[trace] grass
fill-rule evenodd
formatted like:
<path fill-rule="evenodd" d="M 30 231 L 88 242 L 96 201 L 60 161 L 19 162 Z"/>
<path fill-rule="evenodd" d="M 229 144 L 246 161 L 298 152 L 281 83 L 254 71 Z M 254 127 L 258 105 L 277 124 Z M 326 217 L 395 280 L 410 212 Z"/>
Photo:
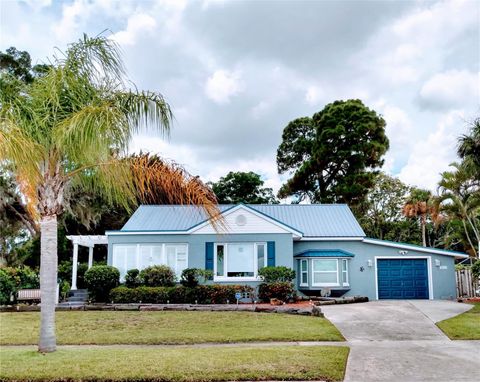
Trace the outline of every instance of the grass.
<path fill-rule="evenodd" d="M 143 312 L 119 311 L 113 312 L 91 311 L 80 311 L 76 312 L 56 312 L 57 344 L 169 344 L 220 343 L 264 341 L 344 341 L 343 336 L 327 319 L 315 317 L 267 313 L 233 312 Z M 19 313 L 0 313 L 0 345 L 15 344 L 36 344 L 38 339 L 40 316 L 38 312 L 23 312 Z"/>
<path fill-rule="evenodd" d="M 302 347 L 296 346 L 283 347 L 253 347 L 167 348 L 141 348 L 120 349 L 116 348 L 64 349 L 46 355 L 42 355 L 33 350 L 19 349 L 0 349 L 1 363 L 0 380 L 32 381 L 36 380 L 53 381 L 65 380 L 74 381 L 96 380 L 123 381 L 205 381 L 242 380 L 316 380 L 339 381 L 343 380 L 349 350 L 347 347 L 323 346 Z"/>
<path fill-rule="evenodd" d="M 475 303 L 472 309 L 455 317 L 438 322 L 437 325 L 451 340 L 480 340 L 480 303 Z"/>

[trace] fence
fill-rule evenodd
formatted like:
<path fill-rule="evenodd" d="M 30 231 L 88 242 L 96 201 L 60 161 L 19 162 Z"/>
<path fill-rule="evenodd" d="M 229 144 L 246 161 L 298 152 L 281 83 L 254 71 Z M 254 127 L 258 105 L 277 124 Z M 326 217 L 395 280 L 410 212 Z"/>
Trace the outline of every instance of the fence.
<path fill-rule="evenodd" d="M 479 288 L 479 281 L 477 277 L 473 276 L 471 269 L 461 269 L 456 271 L 456 281 L 457 297 L 476 297 L 476 292 Z"/>

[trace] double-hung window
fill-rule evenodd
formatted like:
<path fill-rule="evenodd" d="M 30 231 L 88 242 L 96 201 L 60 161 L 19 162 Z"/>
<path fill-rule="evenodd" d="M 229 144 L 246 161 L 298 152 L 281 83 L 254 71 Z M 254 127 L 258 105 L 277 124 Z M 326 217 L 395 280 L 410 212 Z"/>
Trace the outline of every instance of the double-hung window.
<path fill-rule="evenodd" d="M 349 286 L 348 269 L 348 260 L 346 259 L 342 259 L 342 285 L 345 286 Z"/>
<path fill-rule="evenodd" d="M 339 286 L 338 271 L 338 263 L 337 259 L 312 259 L 312 286 Z"/>
<path fill-rule="evenodd" d="M 308 260 L 306 259 L 302 259 L 300 262 L 300 286 L 308 286 Z"/>
<path fill-rule="evenodd" d="M 258 276 L 258 270 L 267 265 L 267 250 L 266 243 L 216 243 L 214 253 L 214 280 L 231 279 L 256 280 Z"/>

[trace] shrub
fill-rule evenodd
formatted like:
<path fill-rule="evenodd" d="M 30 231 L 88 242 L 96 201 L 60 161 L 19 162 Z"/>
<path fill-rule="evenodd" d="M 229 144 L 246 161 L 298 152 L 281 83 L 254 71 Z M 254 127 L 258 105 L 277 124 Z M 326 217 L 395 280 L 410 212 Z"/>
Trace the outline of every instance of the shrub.
<path fill-rule="evenodd" d="M 122 286 L 112 289 L 110 293 L 110 301 L 117 303 L 192 303 L 206 304 L 209 303 L 226 303 L 227 299 L 231 303 L 235 302 L 235 292 L 248 292 L 253 293 L 254 289 L 252 287 L 239 285 L 199 285 L 193 288 L 181 286 L 169 287 L 151 287 L 143 286 L 135 288 L 130 288 Z"/>
<path fill-rule="evenodd" d="M 126 286 L 130 288 L 134 288 L 139 286 L 142 284 L 142 280 L 139 275 L 140 273 L 141 272 L 137 269 L 132 269 L 127 271 L 125 278 L 125 286 Z"/>
<path fill-rule="evenodd" d="M 472 272 L 476 277 L 480 277 L 480 259 L 476 261 L 471 267 Z"/>
<path fill-rule="evenodd" d="M 289 282 L 295 279 L 296 275 L 294 270 L 290 268 L 283 266 L 277 266 L 273 267 L 265 267 L 259 270 L 259 275 L 264 279 L 262 280 L 266 283 Z"/>
<path fill-rule="evenodd" d="M 119 281 L 120 275 L 119 270 L 111 266 L 103 265 L 98 265 L 96 266 L 92 266 L 85 274 L 85 282 L 90 294 L 91 298 L 95 301 L 99 302 L 103 302 L 107 301 L 109 294 L 111 290 L 119 285 Z"/>
<path fill-rule="evenodd" d="M 206 270 L 197 268 L 188 268 L 183 270 L 181 275 L 180 282 L 183 286 L 190 288 L 196 287 L 200 282 L 204 282 L 214 274 L 210 270 Z"/>
<path fill-rule="evenodd" d="M 270 299 L 275 298 L 285 302 L 291 298 L 295 297 L 295 291 L 292 282 L 275 282 L 273 283 L 264 283 L 260 284 L 259 289 L 259 298 L 264 301 L 270 301 Z"/>
<path fill-rule="evenodd" d="M 0 269 L 0 305 L 6 305 L 11 303 L 10 296 L 15 295 L 16 291 L 16 286 L 14 281 L 11 275 L 4 269 Z"/>
<path fill-rule="evenodd" d="M 38 289 L 40 286 L 39 275 L 33 270 L 27 266 L 22 266 L 17 268 L 11 267 L 7 267 L 3 269 L 6 273 L 8 273 L 17 290 L 20 289 Z"/>
<path fill-rule="evenodd" d="M 176 277 L 174 271 L 170 267 L 163 265 L 154 265 L 156 266 L 151 266 L 144 269 L 140 272 L 140 276 L 145 286 L 158 287 L 165 286 L 163 287 L 173 286 L 175 285 Z"/>
<path fill-rule="evenodd" d="M 62 281 L 71 281 L 72 273 L 72 261 L 62 261 L 58 267 L 58 278 Z M 86 288 L 86 284 L 84 279 L 86 271 L 88 270 L 88 263 L 81 263 L 77 265 L 77 288 L 82 289 Z"/>
<path fill-rule="evenodd" d="M 62 280 L 60 284 L 60 292 L 61 298 L 62 300 L 66 300 L 70 291 L 71 287 L 69 282 L 65 280 Z"/>

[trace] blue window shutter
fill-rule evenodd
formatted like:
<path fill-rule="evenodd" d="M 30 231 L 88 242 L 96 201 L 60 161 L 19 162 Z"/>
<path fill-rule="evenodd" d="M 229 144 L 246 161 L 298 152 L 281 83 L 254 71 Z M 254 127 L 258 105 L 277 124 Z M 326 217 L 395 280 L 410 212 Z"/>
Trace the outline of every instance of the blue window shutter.
<path fill-rule="evenodd" d="M 267 242 L 267 266 L 275 266 L 275 243 L 274 241 L 271 241 Z"/>
<path fill-rule="evenodd" d="M 214 243 L 212 242 L 206 242 L 205 245 L 205 269 L 213 271 L 214 269 Z"/>

